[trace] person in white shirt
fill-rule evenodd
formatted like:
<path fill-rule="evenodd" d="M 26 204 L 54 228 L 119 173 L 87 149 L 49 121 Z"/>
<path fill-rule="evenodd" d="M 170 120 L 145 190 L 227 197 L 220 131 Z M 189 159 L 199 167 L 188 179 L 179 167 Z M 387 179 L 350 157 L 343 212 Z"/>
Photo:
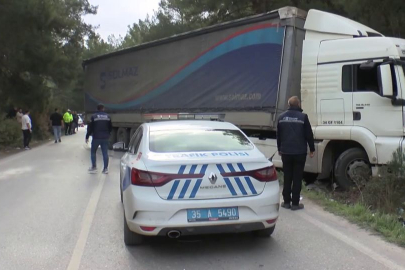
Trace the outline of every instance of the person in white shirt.
<path fill-rule="evenodd" d="M 25 150 L 29 150 L 30 149 L 29 145 L 31 138 L 32 129 L 32 125 L 31 120 L 29 116 L 30 112 L 29 110 L 26 110 L 23 115 L 21 123 L 22 125 L 23 138 L 23 142 Z"/>

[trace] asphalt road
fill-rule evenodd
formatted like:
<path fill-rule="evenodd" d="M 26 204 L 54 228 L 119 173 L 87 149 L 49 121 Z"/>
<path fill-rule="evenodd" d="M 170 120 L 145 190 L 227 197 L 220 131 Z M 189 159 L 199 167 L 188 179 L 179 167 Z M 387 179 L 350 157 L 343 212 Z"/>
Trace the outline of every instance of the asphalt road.
<path fill-rule="evenodd" d="M 91 175 L 86 172 L 89 165 L 89 150 L 84 147 L 84 130 L 78 134 L 63 138 L 63 142 L 59 144 L 50 143 L 0 160 L 0 270 L 15 269 L 134 269 L 138 270 L 179 269 L 339 269 L 405 269 L 405 250 L 385 242 L 378 237 L 324 211 L 319 207 L 304 199 L 307 209 L 297 212 L 282 209 L 275 232 L 271 238 L 254 238 L 250 234 L 195 237 L 177 240 L 163 238 L 154 240 L 143 246 L 127 248 L 123 242 L 123 212 L 119 194 L 119 153 L 111 153 L 110 174 L 106 176 L 101 174 Z M 98 156 L 99 168 L 102 157 Z"/>

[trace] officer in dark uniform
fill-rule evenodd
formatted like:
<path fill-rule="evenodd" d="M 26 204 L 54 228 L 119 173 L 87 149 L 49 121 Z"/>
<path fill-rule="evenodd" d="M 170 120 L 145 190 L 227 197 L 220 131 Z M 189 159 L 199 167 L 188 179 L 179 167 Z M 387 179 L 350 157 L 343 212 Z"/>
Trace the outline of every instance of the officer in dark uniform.
<path fill-rule="evenodd" d="M 104 168 L 102 172 L 105 174 L 108 174 L 108 164 L 109 160 L 108 153 L 109 140 L 110 134 L 112 130 L 112 124 L 110 116 L 104 112 L 104 108 L 105 108 L 103 104 L 99 104 L 97 107 L 98 112 L 92 115 L 90 123 L 88 125 L 86 137 L 86 142 L 87 144 L 90 136 L 92 136 L 91 151 L 91 157 L 92 167 L 88 168 L 90 173 L 97 173 L 96 160 L 96 153 L 99 146 L 100 146 L 102 151 L 104 164 Z"/>
<path fill-rule="evenodd" d="M 310 157 L 312 158 L 315 152 L 313 132 L 307 115 L 303 113 L 300 105 L 300 101 L 298 97 L 294 96 L 288 100 L 289 110 L 280 115 L 277 125 L 277 144 L 279 153 L 282 158 L 283 165 L 284 179 L 283 197 L 284 201 L 281 206 L 288 209 L 295 210 L 303 209 L 304 205 L 299 203 L 302 184 L 303 173 L 307 155 L 308 145 L 310 150 Z"/>

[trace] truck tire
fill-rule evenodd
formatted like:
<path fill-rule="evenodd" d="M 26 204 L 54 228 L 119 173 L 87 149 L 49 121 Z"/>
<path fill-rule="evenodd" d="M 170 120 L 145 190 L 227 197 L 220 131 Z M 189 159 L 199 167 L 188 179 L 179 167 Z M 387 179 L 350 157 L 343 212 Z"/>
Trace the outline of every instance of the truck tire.
<path fill-rule="evenodd" d="M 117 142 L 124 142 L 126 148 L 127 146 L 128 148 L 129 140 L 129 133 L 127 129 L 128 128 L 118 128 L 117 133 Z"/>
<path fill-rule="evenodd" d="M 342 189 L 347 190 L 351 188 L 354 184 L 354 182 L 358 177 L 369 178 L 371 175 L 371 167 L 366 153 L 363 149 L 357 148 L 352 148 L 345 151 L 340 155 L 335 164 L 335 169 L 334 174 L 336 181 Z"/>
<path fill-rule="evenodd" d="M 129 229 L 125 216 L 124 214 L 124 241 L 125 245 L 130 246 L 139 245 L 143 243 L 145 238 L 144 236 L 133 232 Z"/>
<path fill-rule="evenodd" d="M 318 174 L 314 173 L 310 173 L 304 172 L 303 177 L 303 179 L 306 185 L 312 184 L 317 181 Z"/>
<path fill-rule="evenodd" d="M 112 150 L 113 148 L 113 144 L 117 142 L 117 129 L 115 128 L 114 127 L 110 135 L 109 142 L 109 149 Z"/>

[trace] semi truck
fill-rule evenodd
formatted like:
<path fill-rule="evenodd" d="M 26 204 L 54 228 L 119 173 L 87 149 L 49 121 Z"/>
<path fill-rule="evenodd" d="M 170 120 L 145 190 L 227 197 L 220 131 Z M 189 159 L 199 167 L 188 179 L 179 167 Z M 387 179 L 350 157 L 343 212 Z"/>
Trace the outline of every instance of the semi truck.
<path fill-rule="evenodd" d="M 243 130 L 252 141 L 278 168 L 282 168 L 282 162 L 277 150 L 276 138 L 277 120 L 280 114 L 288 109 L 287 101 L 290 96 L 298 96 L 302 102 L 302 108 L 309 117 L 313 129 L 316 146 L 315 158 L 308 158 L 305 168 L 305 179 L 310 180 L 332 178 L 343 188 L 347 188 L 361 176 L 379 173 L 377 169 L 391 161 L 392 153 L 399 149 L 404 149 L 404 118 L 405 78 L 404 74 L 405 40 L 387 37 L 366 26 L 341 16 L 317 10 L 304 11 L 294 7 L 286 7 L 271 12 L 216 25 L 121 50 L 83 61 L 85 76 L 84 86 L 86 116 L 90 117 L 96 110 L 97 104 L 103 103 L 112 120 L 114 128 L 110 140 L 111 144 L 118 141 L 128 144 L 137 127 L 146 121 L 177 119 L 205 119 L 231 122 Z"/>

